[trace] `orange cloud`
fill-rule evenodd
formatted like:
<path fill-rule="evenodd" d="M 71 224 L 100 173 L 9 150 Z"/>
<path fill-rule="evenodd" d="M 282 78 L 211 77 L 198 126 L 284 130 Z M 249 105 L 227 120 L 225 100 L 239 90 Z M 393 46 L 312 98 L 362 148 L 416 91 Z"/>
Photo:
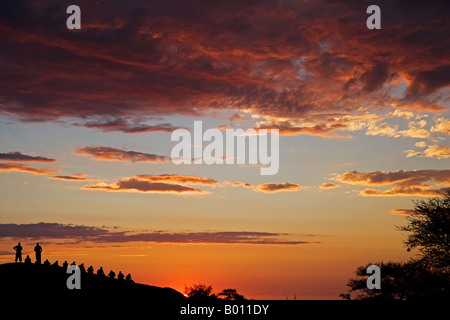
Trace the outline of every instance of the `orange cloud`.
<path fill-rule="evenodd" d="M 231 182 L 232 186 L 237 187 L 241 187 L 252 188 L 253 186 L 251 184 L 242 182 L 232 182 L 232 184 Z"/>
<path fill-rule="evenodd" d="M 25 172 L 29 173 L 42 175 L 54 173 L 58 173 L 60 171 L 53 169 L 41 169 L 32 167 L 25 165 L 13 163 L 1 163 L 0 166 L 0 172 L 13 171 Z"/>
<path fill-rule="evenodd" d="M 386 185 L 395 184 L 405 186 L 416 185 L 420 185 L 425 182 L 429 182 L 434 181 L 438 183 L 450 184 L 450 170 L 417 170 L 411 171 L 399 170 L 389 172 L 381 171 L 362 173 L 354 171 L 336 175 L 336 180 L 344 183 L 368 185 Z"/>
<path fill-rule="evenodd" d="M 280 184 L 274 183 L 266 183 L 264 184 L 260 184 L 257 186 L 257 190 L 261 192 L 270 193 L 272 193 L 284 191 L 297 191 L 299 190 L 303 187 L 297 184 L 287 183 L 278 183 Z"/>
<path fill-rule="evenodd" d="M 400 215 L 409 216 L 414 214 L 415 212 L 415 210 L 407 209 L 394 209 L 390 212 L 394 215 Z"/>
<path fill-rule="evenodd" d="M 438 132 L 443 133 L 447 135 L 450 135 L 450 119 L 443 118 L 439 118 L 436 120 L 436 124 L 432 127 L 430 131 L 433 132 Z"/>
<path fill-rule="evenodd" d="M 52 163 L 58 161 L 54 159 L 51 159 L 39 156 L 32 156 L 20 153 L 21 152 L 9 152 L 7 153 L 0 153 L 0 160 L 3 161 L 9 161 L 30 162 L 35 162 Z"/>
<path fill-rule="evenodd" d="M 340 129 L 346 129 L 346 125 L 342 124 L 334 124 L 328 125 L 323 123 L 310 126 L 300 126 L 296 124 L 291 123 L 288 121 L 284 121 L 280 123 L 273 123 L 269 122 L 265 123 L 259 125 L 257 129 L 275 129 L 279 130 L 279 135 L 293 136 L 301 134 L 320 136 L 328 138 L 336 138 L 347 139 L 351 138 L 351 136 L 340 134 L 335 133 L 334 131 Z"/>
<path fill-rule="evenodd" d="M 384 186 L 389 185 L 394 185 L 394 188 L 387 190 L 382 190 L 366 189 L 361 191 L 361 195 L 366 196 L 442 196 L 441 192 L 445 191 L 445 188 L 435 189 L 430 188 L 440 185 L 448 186 L 450 183 L 450 170 L 419 170 L 411 171 L 399 170 L 388 172 L 381 171 L 365 173 L 360 173 L 356 171 L 348 172 L 340 175 L 336 175 L 336 180 L 344 183 L 366 185 Z"/>
<path fill-rule="evenodd" d="M 406 157 L 411 157 L 415 156 L 420 157 L 425 157 L 438 159 L 449 158 L 450 156 L 450 147 L 446 145 L 432 145 L 423 151 L 407 150 L 404 152 L 407 154 Z"/>
<path fill-rule="evenodd" d="M 396 187 L 389 190 L 381 191 L 380 190 L 368 189 L 361 191 L 361 195 L 366 196 L 427 196 L 434 197 L 439 196 L 443 196 L 448 188 L 443 188 L 436 190 L 430 189 L 427 187 L 417 187 L 413 186 L 411 187 Z"/>
<path fill-rule="evenodd" d="M 327 189 L 340 187 L 340 185 L 328 183 L 324 183 L 318 188 L 323 189 Z"/>
<path fill-rule="evenodd" d="M 219 181 L 209 178 L 193 176 L 189 176 L 173 174 L 163 174 L 161 175 L 139 175 L 136 177 L 140 180 L 143 180 L 151 182 L 165 182 L 170 183 L 191 184 L 212 185 L 217 185 Z"/>
<path fill-rule="evenodd" d="M 133 151 L 127 151 L 115 148 L 110 147 L 98 146 L 90 146 L 92 147 L 87 147 L 76 150 L 74 154 L 81 155 L 85 155 L 92 156 L 95 160 L 112 161 L 119 161 L 142 162 L 148 162 L 152 163 L 159 162 L 168 162 L 172 160 L 169 157 L 152 154 Z"/>

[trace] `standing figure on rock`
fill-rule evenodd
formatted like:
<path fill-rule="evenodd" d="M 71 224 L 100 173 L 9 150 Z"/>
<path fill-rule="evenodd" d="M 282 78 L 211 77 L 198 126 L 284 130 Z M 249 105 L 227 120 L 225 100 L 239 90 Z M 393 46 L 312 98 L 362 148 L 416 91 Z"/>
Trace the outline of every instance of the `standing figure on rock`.
<path fill-rule="evenodd" d="M 36 243 L 36 245 L 34 249 L 36 258 L 36 264 L 41 264 L 41 259 L 42 247 L 38 244 L 40 243 Z"/>
<path fill-rule="evenodd" d="M 23 249 L 19 241 L 18 245 L 13 248 L 16 252 L 15 257 L 15 262 L 17 263 L 18 259 L 21 264 L 22 260 L 22 251 Z"/>

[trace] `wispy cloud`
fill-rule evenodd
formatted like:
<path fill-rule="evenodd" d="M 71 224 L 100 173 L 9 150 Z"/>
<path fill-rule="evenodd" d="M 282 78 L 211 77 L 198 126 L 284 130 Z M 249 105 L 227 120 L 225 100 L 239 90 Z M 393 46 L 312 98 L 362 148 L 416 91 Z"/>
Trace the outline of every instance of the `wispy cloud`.
<path fill-rule="evenodd" d="M 218 181 L 211 178 L 194 176 L 183 175 L 173 174 L 162 174 L 160 175 L 138 175 L 137 177 L 138 179 L 153 182 L 164 182 L 171 183 L 190 184 L 213 185 L 217 185 Z"/>
<path fill-rule="evenodd" d="M 7 161 L 28 162 L 35 162 L 52 163 L 57 161 L 57 160 L 44 157 L 40 156 L 33 156 L 24 154 L 20 152 L 10 152 L 6 153 L 0 153 L 0 161 Z"/>
<path fill-rule="evenodd" d="M 68 181 L 98 181 L 98 179 L 93 179 L 88 177 L 87 174 L 74 174 L 70 175 L 65 175 L 53 176 L 49 178 L 51 179 Z"/>
<path fill-rule="evenodd" d="M 411 209 L 394 209 L 390 212 L 394 215 L 398 215 L 409 216 L 415 213 L 415 211 Z"/>
<path fill-rule="evenodd" d="M 23 172 L 41 175 L 56 173 L 58 173 L 58 170 L 54 169 L 44 169 L 36 168 L 21 164 L 13 163 L 0 163 L 0 172 L 14 171 Z"/>
<path fill-rule="evenodd" d="M 100 183 L 95 185 L 87 185 L 82 187 L 82 189 L 87 190 L 100 190 L 114 192 L 132 192 L 155 193 L 172 193 L 176 194 L 193 193 L 202 194 L 208 193 L 210 192 L 178 184 L 168 183 L 155 182 L 151 182 L 137 178 L 125 178 L 113 184 Z"/>
<path fill-rule="evenodd" d="M 328 183 L 324 183 L 318 188 L 322 189 L 326 189 L 337 188 L 341 186 L 337 184 Z"/>
<path fill-rule="evenodd" d="M 156 231 L 151 232 L 129 231 L 121 231 L 111 230 L 107 228 L 82 225 L 51 223 L 40 222 L 32 224 L 0 224 L 0 238 L 31 239 L 64 240 L 76 239 L 79 241 L 86 241 L 98 243 L 119 243 L 142 242 L 167 243 L 192 243 L 241 244 L 294 245 L 319 243 L 319 242 L 295 240 L 288 240 L 293 236 L 285 233 L 245 231 L 219 231 L 197 232 L 178 232 Z"/>
<path fill-rule="evenodd" d="M 161 162 L 167 162 L 171 161 L 170 157 L 162 156 L 158 155 L 134 151 L 128 151 L 110 147 L 98 146 L 89 146 L 91 147 L 86 147 L 76 150 L 75 154 L 79 155 L 83 155 L 92 156 L 95 160 L 112 161 L 148 162 L 152 163 Z"/>

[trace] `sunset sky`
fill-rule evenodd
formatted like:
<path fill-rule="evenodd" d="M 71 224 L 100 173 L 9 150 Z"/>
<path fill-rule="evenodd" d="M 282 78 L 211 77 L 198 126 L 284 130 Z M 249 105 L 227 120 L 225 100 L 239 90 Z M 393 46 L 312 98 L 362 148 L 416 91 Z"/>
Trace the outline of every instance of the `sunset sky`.
<path fill-rule="evenodd" d="M 199 282 L 212 285 L 215 292 L 234 287 L 248 299 L 339 299 L 339 294 L 347 290 L 346 283 L 360 264 L 383 261 L 406 261 L 417 252 L 405 252 L 402 235 L 395 226 L 404 225 L 415 200 L 436 196 L 450 185 L 450 122 L 449 115 L 450 57 L 449 1 L 298 1 L 209 1 L 201 0 L 155 1 L 41 1 L 1 0 L 0 9 L 0 263 L 14 262 L 14 246 L 20 241 L 34 262 L 34 243 L 41 242 L 44 259 L 74 262 L 132 275 L 135 281 L 180 290 Z M 260 175 L 260 165 L 172 164 L 172 132 L 178 128 L 193 129 L 195 120 L 203 120 L 203 128 L 279 129 L 280 138 L 280 165 L 277 175 Z M 66 29 L 66 8 L 73 3 L 81 7 L 81 30 Z M 381 30 L 368 30 L 366 8 L 373 3 L 381 8 Z"/>

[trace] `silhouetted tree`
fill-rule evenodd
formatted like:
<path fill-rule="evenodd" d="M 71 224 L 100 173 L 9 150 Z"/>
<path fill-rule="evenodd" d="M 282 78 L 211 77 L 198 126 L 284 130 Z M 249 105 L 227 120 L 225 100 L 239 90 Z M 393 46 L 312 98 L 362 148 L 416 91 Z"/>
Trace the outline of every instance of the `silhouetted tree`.
<path fill-rule="evenodd" d="M 445 299 L 450 297 L 450 279 L 449 275 L 450 257 L 450 245 L 449 241 L 450 227 L 450 189 L 440 198 L 431 198 L 427 200 L 415 201 L 414 213 L 406 218 L 409 224 L 404 227 L 397 227 L 397 229 L 408 233 L 407 238 L 404 243 L 408 251 L 414 248 L 418 248 L 420 252 L 419 256 L 405 263 L 391 262 L 371 263 L 357 268 L 356 273 L 357 278 L 350 279 L 347 284 L 352 292 L 357 294 L 356 299 L 398 300 L 431 299 Z M 379 265 L 381 272 L 381 289 L 368 289 L 366 281 L 369 275 L 366 273 L 367 267 L 372 264 Z M 347 300 L 351 298 L 350 294 L 341 293 L 340 297 Z"/>
<path fill-rule="evenodd" d="M 396 228 L 407 233 L 407 238 L 404 243 L 408 250 L 418 248 L 420 253 L 416 261 L 428 268 L 436 269 L 449 274 L 450 260 L 450 188 L 443 198 L 433 198 L 426 200 L 414 201 L 415 209 L 413 214 L 406 217 L 409 225 Z"/>
<path fill-rule="evenodd" d="M 212 292 L 213 289 L 211 285 L 207 286 L 204 284 L 198 283 L 200 284 L 195 284 L 191 287 L 186 287 L 185 285 L 185 293 L 188 297 L 193 299 L 196 300 L 217 300 L 217 296 Z"/>
<path fill-rule="evenodd" d="M 370 299 L 381 300 L 410 300 L 427 298 L 427 299 L 443 297 L 449 290 L 449 283 L 448 279 L 444 274 L 431 270 L 416 262 L 398 263 L 400 262 L 381 262 L 379 263 L 371 263 L 357 268 L 356 273 L 357 278 L 353 278 L 348 281 L 347 285 L 351 288 L 351 292 L 357 293 L 355 299 L 360 300 Z M 366 272 L 367 268 L 370 264 L 375 264 L 379 266 L 381 271 L 381 289 L 368 289 L 366 283 L 368 276 Z M 350 294 L 341 294 L 342 299 L 350 299 Z"/>
<path fill-rule="evenodd" d="M 236 289 L 231 289 L 225 289 L 221 292 L 218 295 L 219 299 L 221 297 L 223 297 L 224 300 L 235 300 L 240 301 L 245 300 L 244 296 L 239 294 L 238 294 Z"/>

